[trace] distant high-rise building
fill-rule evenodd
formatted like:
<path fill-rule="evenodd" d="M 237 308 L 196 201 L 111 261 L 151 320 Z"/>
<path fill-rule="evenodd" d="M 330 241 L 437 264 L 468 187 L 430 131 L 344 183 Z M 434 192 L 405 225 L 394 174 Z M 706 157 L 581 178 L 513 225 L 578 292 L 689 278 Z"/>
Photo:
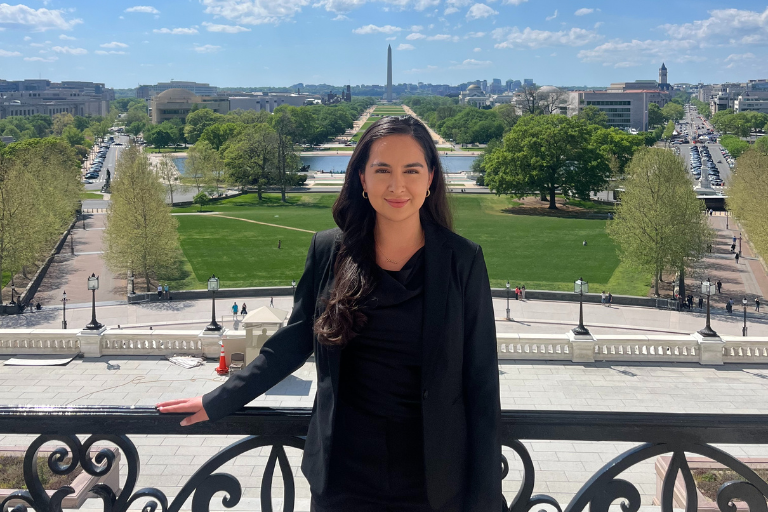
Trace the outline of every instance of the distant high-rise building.
<path fill-rule="evenodd" d="M 671 86 L 668 82 L 667 68 L 663 62 L 659 72 L 659 90 L 666 91 L 671 90 Z"/>
<path fill-rule="evenodd" d="M 527 79 L 527 78 L 523 80 L 523 84 L 521 84 L 525 87 L 531 87 L 535 84 L 534 83 L 533 79 Z"/>
<path fill-rule="evenodd" d="M 205 83 L 201 83 L 171 80 L 170 82 L 164 83 L 160 83 L 153 85 L 140 85 L 136 90 L 136 98 L 149 99 L 167 90 L 174 89 L 183 89 L 189 91 L 198 96 L 215 96 L 218 92 L 218 88 Z M 299 87 L 304 86 L 300 84 Z"/>
<path fill-rule="evenodd" d="M 388 45 L 387 64 L 387 75 L 386 98 L 387 101 L 392 101 L 392 58 L 391 45 Z"/>
<path fill-rule="evenodd" d="M 488 91 L 488 85 L 487 80 L 483 80 L 481 83 L 481 88 L 484 93 L 487 93 Z"/>

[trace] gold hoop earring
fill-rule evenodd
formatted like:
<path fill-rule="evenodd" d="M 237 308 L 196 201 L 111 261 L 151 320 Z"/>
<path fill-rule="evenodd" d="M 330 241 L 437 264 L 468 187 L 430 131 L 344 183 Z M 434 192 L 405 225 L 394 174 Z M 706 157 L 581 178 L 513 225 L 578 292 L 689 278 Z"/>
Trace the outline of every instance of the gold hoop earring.
<path fill-rule="evenodd" d="M 428 188 L 426 195 L 426 197 L 429 197 L 431 193 L 431 192 Z"/>
<path fill-rule="evenodd" d="M 363 190 L 362 195 L 366 200 L 369 197 L 366 194 L 366 192 L 367 191 Z"/>

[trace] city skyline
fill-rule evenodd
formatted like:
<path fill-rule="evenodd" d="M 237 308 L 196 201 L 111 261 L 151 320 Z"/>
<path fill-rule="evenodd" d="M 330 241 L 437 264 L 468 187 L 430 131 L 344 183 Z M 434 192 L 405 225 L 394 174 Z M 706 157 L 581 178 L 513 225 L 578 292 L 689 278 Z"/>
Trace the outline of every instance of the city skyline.
<path fill-rule="evenodd" d="M 386 84 L 386 46 L 393 46 L 393 84 L 419 82 L 457 84 L 480 79 L 533 78 L 537 84 L 604 86 L 615 82 L 657 78 L 660 62 L 667 62 L 670 83 L 715 83 L 763 78 L 768 74 L 766 47 L 768 43 L 768 4 L 752 1 L 742 2 L 741 9 L 721 9 L 722 3 L 698 2 L 695 9 L 682 2 L 645 2 L 641 11 L 636 4 L 612 3 L 603 0 L 575 3 L 562 1 L 488 0 L 483 3 L 470 0 L 298 0 L 201 0 L 182 10 L 172 3 L 139 0 L 135 3 L 106 4 L 94 9 L 80 0 L 51 0 L 42 7 L 32 4 L 0 5 L 0 78 L 11 80 L 42 77 L 54 80 L 93 80 L 114 88 L 129 88 L 173 79 L 206 82 L 222 87 L 285 87 L 295 83 L 362 84 Z"/>

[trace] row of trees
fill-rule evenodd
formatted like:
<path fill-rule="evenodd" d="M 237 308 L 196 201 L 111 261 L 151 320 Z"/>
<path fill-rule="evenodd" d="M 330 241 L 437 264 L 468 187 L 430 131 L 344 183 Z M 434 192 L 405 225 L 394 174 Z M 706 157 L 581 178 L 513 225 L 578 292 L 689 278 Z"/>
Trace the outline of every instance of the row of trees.
<path fill-rule="evenodd" d="M 696 197 L 684 162 L 670 150 L 658 148 L 643 148 L 636 153 L 627 167 L 621 184 L 624 190 L 621 195 L 621 203 L 617 206 L 614 220 L 607 225 L 608 234 L 618 244 L 620 259 L 631 267 L 650 271 L 654 277 L 655 295 L 659 296 L 659 284 L 664 272 L 673 271 L 680 276 L 680 295 L 685 296 L 684 278 L 686 271 L 702 258 L 714 235 L 708 224 L 704 203 Z"/>
<path fill-rule="evenodd" d="M 756 144 L 738 158 L 733 176 L 728 185 L 727 206 L 739 220 L 749 237 L 757 252 L 764 257 L 768 256 L 768 202 L 766 198 L 768 194 L 768 141 L 764 137 L 758 140 L 767 142 Z"/>
<path fill-rule="evenodd" d="M 26 273 L 37 266 L 38 262 L 47 255 L 55 241 L 72 221 L 79 204 L 80 181 L 79 162 L 74 150 L 62 138 L 48 137 L 30 139 L 8 145 L 0 150 L 0 275 L 14 275 L 19 272 Z"/>
<path fill-rule="evenodd" d="M 600 123 L 600 116 L 590 110 L 579 116 L 569 117 L 564 115 L 532 116 L 523 116 L 502 139 L 489 144 L 484 154 L 473 163 L 473 171 L 484 174 L 483 183 L 498 194 L 511 194 L 521 197 L 538 193 L 543 200 L 549 199 L 549 208 L 556 209 L 555 196 L 558 190 L 564 194 L 588 199 L 591 192 L 605 190 L 611 177 L 621 176 L 635 152 L 647 143 L 644 135 L 632 135 L 615 128 L 604 128 Z"/>
<path fill-rule="evenodd" d="M 62 113 L 49 116 L 38 114 L 30 116 L 15 116 L 0 120 L 0 135 L 13 137 L 18 142 L 30 139 L 43 138 L 52 136 L 61 137 L 72 147 L 79 146 L 90 147 L 98 137 L 102 137 L 107 134 L 117 115 L 117 111 L 113 111 L 106 117 L 97 116 L 74 116 L 69 113 Z"/>
<path fill-rule="evenodd" d="M 147 156 L 137 145 L 131 145 L 122 151 L 116 166 L 115 179 L 111 185 L 111 200 L 107 215 L 107 223 L 104 233 L 104 259 L 111 270 L 120 275 L 132 275 L 144 280 L 148 292 L 152 290 L 152 284 L 159 279 L 177 279 L 180 272 L 181 253 L 177 229 L 178 221 L 171 214 L 171 207 L 165 203 L 166 192 Z"/>
<path fill-rule="evenodd" d="M 518 116 L 514 105 L 502 105 L 489 109 L 479 109 L 473 106 L 459 105 L 457 98 L 437 96 L 425 97 L 414 96 L 404 98 L 403 103 L 410 107 L 418 116 L 444 138 L 460 144 L 470 144 L 475 143 L 488 144 L 491 140 L 498 139 L 517 122 Z"/>
<path fill-rule="evenodd" d="M 717 130 L 724 134 L 731 134 L 740 137 L 748 137 L 754 132 L 768 130 L 768 114 L 756 112 L 744 112 L 734 113 L 732 109 L 727 109 L 718 112 L 711 117 L 711 121 Z"/>

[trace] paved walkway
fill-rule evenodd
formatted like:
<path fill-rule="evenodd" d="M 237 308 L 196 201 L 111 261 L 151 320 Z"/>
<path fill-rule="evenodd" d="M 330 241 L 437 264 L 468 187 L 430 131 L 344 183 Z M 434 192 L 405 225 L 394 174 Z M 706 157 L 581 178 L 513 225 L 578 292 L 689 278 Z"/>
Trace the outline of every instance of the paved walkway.
<path fill-rule="evenodd" d="M 504 409 L 676 412 L 700 412 L 728 414 L 751 413 L 768 414 L 768 371 L 763 367 L 731 365 L 720 367 L 673 364 L 594 364 L 502 362 L 499 368 L 502 403 Z M 155 357 L 77 359 L 62 367 L 18 367 L 0 366 L 0 404 L 153 405 L 159 401 L 199 395 L 218 387 L 227 378 L 216 375 L 214 361 L 193 369 L 183 369 Z M 529 441 L 524 443 L 530 452 L 536 469 L 535 493 L 549 493 L 565 506 L 583 484 L 608 461 L 631 447 L 632 443 L 596 442 L 573 442 Z M 235 441 L 239 436 L 132 436 L 140 454 L 141 470 L 137 488 L 155 486 L 174 497 L 192 474 L 217 451 Z M 284 407 L 311 407 L 316 389 L 314 364 L 308 363 L 250 405 Z M 234 475 L 244 486 L 243 510 L 259 510 L 259 486 L 269 451 L 265 448 L 239 456 L 219 470 Z M 650 505 L 657 484 L 652 459 L 633 467 L 621 476 L 638 486 L 644 505 Z M 289 448 L 288 453 L 297 482 L 297 510 L 308 511 L 309 489 L 299 470 L 301 452 Z M 522 467 L 510 449 L 504 449 L 511 466 L 503 487 L 510 501 L 522 479 Z M 721 446 L 735 456 L 768 456 L 768 446 Z M 4 446 L 27 446 L 34 436 L 0 435 L 0 444 Z M 84 509 L 100 509 L 101 501 L 91 499 Z M 220 498 L 213 499 L 213 510 L 222 510 Z"/>

